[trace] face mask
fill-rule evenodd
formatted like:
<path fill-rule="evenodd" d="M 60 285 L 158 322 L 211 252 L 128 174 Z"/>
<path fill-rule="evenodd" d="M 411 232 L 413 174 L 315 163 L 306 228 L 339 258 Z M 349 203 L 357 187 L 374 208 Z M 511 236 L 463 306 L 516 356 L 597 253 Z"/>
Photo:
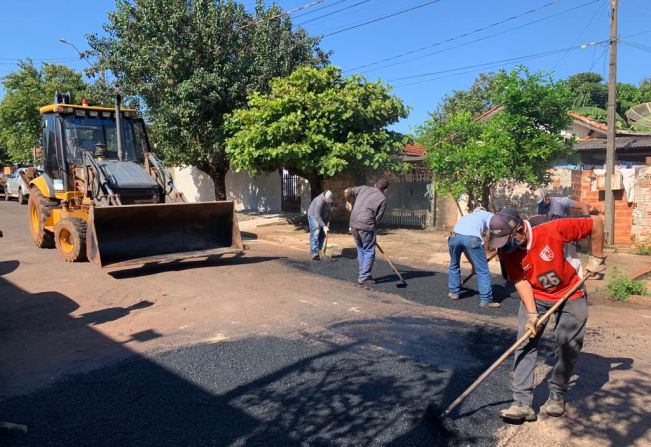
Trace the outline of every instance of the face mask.
<path fill-rule="evenodd" d="M 509 240 L 501 249 L 504 253 L 512 253 L 518 248 L 523 245 L 525 238 L 518 240 L 515 238 L 515 233 Z"/>

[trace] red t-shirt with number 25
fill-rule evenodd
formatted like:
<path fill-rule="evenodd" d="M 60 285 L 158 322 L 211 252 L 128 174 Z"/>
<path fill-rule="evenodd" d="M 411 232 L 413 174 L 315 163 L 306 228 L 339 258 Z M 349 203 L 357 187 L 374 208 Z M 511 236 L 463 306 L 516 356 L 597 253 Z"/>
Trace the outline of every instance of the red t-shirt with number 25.
<path fill-rule="evenodd" d="M 554 301 L 561 299 L 567 291 L 573 287 L 580 279 L 576 269 L 565 257 L 563 247 L 564 243 L 583 239 L 591 234 L 594 222 L 589 218 L 566 218 L 554 220 L 532 227 L 526 220 L 524 223 L 528 238 L 526 249 L 517 249 L 511 253 L 505 253 L 498 251 L 500 259 L 503 263 L 509 280 L 515 282 L 524 279 L 528 280 L 533 287 L 534 297 L 541 300 Z M 583 296 L 583 291 L 579 289 L 569 299 L 574 299 Z"/>

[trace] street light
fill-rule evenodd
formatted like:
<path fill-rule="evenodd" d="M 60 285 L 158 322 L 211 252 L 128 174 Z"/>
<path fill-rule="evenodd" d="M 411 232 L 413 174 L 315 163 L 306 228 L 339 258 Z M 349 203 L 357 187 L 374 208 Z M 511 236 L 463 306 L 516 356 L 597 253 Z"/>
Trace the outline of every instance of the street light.
<path fill-rule="evenodd" d="M 64 38 L 60 38 L 59 41 L 64 44 L 66 44 L 72 46 L 79 55 L 81 59 L 85 60 L 88 65 L 94 70 L 96 70 L 96 66 L 89 61 L 87 52 L 79 50 L 74 44 L 68 41 Z M 103 84 L 105 80 L 105 75 L 104 70 L 100 71 L 99 70 L 99 74 L 100 80 Z"/>

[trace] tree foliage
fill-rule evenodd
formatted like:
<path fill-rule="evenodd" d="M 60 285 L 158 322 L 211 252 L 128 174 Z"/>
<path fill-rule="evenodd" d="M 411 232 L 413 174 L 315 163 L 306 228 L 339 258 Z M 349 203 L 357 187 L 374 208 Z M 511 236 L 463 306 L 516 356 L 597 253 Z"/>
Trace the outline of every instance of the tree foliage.
<path fill-rule="evenodd" d="M 73 98 L 80 101 L 82 96 L 87 98 L 88 90 L 88 85 L 82 78 L 82 74 L 63 65 L 51 64 L 45 64 L 39 69 L 29 60 L 19 61 L 17 70 L 5 76 L 2 82 L 6 94 L 0 101 L 0 145 L 6 152 L 6 157 L 12 162 L 31 162 L 33 157 L 32 152 L 33 148 L 40 146 L 41 126 L 40 107 L 52 103 L 55 91 L 70 92 Z"/>
<path fill-rule="evenodd" d="M 467 193 L 470 203 L 480 202 L 486 207 L 489 203 L 490 190 L 501 180 L 524 182 L 532 186 L 548 182 L 548 170 L 555 161 L 570 154 L 572 141 L 565 138 L 561 133 L 571 123 L 567 112 L 571 105 L 570 94 L 566 82 L 554 82 L 547 76 L 541 73 L 532 73 L 521 67 L 508 73 L 501 70 L 494 78 L 490 102 L 504 107 L 486 122 L 478 122 L 473 114 L 466 112 L 455 113 L 444 118 L 435 116 L 419 129 L 417 139 L 427 150 L 427 161 L 435 176 L 435 189 L 441 193 L 449 193 L 456 197 Z"/>
<path fill-rule="evenodd" d="M 255 91 L 267 92 L 269 81 L 274 77 L 288 75 L 298 66 L 323 64 L 328 58 L 318 49 L 318 39 L 308 36 L 303 29 L 292 30 L 291 19 L 276 6 L 265 9 L 263 0 L 257 0 L 254 14 L 248 14 L 243 5 L 231 0 L 118 0 L 116 11 L 109 14 L 108 24 L 104 25 L 105 36 L 89 35 L 89 44 L 100 60 L 100 68 L 111 69 L 123 93 L 139 97 L 152 127 L 158 149 L 167 160 L 175 164 L 197 166 L 214 178 L 216 197 L 225 198 L 225 175 L 230 165 L 224 150 L 224 115 L 244 105 L 249 94 Z"/>
<path fill-rule="evenodd" d="M 352 168 L 399 168 L 401 164 L 394 159 L 402 151 L 403 143 L 400 135 L 388 130 L 387 126 L 407 116 L 408 111 L 401 100 L 391 94 L 389 87 L 379 82 L 368 82 L 360 76 L 343 77 L 340 69 L 330 66 L 321 69 L 308 67 L 298 69 L 288 77 L 276 79 L 271 84 L 271 92 L 267 94 L 253 93 L 249 98 L 247 108 L 237 110 L 227 119 L 227 128 L 233 134 L 227 141 L 227 151 L 234 167 L 254 173 L 285 168 L 310 180 L 313 195 L 320 193 L 323 179 Z"/>
<path fill-rule="evenodd" d="M 468 90 L 454 90 L 451 95 L 445 95 L 436 111 L 432 113 L 432 117 L 440 117 L 444 119 L 459 113 L 467 113 L 476 116 L 491 108 L 493 104 L 495 73 L 481 73 Z"/>
<path fill-rule="evenodd" d="M 596 107 L 600 109 L 606 110 L 608 101 L 608 88 L 606 80 L 598 73 L 588 72 L 574 74 L 568 78 L 568 85 L 573 97 L 573 108 L 590 107 Z M 625 116 L 625 112 L 632 107 L 638 104 L 651 101 L 651 85 L 645 80 L 641 81 L 639 86 L 628 83 L 617 83 L 617 97 L 616 112 L 621 117 Z"/>

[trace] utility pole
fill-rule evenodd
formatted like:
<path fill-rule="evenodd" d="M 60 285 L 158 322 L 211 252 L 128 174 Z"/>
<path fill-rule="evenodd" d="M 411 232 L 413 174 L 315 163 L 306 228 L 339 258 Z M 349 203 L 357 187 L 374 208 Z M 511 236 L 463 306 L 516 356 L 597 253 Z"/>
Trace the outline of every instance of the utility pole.
<path fill-rule="evenodd" d="M 610 23 L 610 43 L 609 66 L 608 91 L 607 119 L 608 125 L 606 153 L 605 198 L 605 225 L 606 243 L 611 246 L 614 242 L 614 199 L 612 187 L 612 179 L 615 172 L 614 170 L 616 139 L 616 86 L 617 64 L 617 22 L 618 0 L 611 0 Z"/>

